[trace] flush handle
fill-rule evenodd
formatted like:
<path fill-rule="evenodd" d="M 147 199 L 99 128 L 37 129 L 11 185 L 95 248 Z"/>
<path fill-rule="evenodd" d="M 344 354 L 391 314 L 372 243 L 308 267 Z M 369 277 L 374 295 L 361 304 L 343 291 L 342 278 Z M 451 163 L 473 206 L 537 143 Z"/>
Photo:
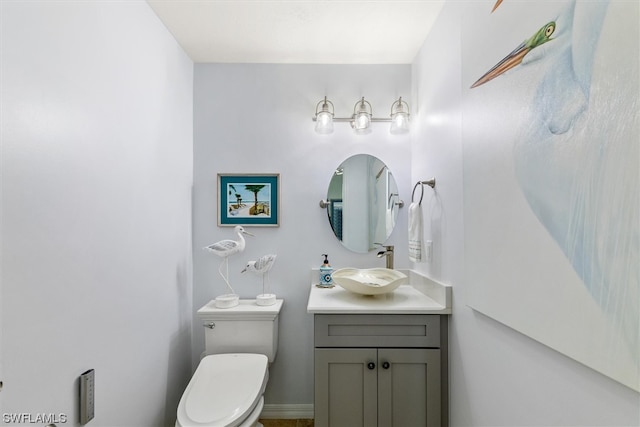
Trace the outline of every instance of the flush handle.
<path fill-rule="evenodd" d="M 367 368 L 370 370 L 376 369 L 375 368 L 375 364 L 374 362 L 370 362 L 367 364 Z"/>
<path fill-rule="evenodd" d="M 215 324 L 214 322 L 209 322 L 211 323 L 207 323 L 202 326 L 209 328 L 210 329 L 214 329 L 216 325 Z"/>

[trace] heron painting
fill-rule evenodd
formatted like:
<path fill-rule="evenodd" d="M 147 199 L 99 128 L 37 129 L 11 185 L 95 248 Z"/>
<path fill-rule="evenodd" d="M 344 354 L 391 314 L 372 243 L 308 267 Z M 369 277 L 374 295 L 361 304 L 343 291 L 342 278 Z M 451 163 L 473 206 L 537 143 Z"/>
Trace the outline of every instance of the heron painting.
<path fill-rule="evenodd" d="M 541 28 L 531 37 L 523 42 L 497 64 L 493 67 L 473 84 L 471 88 L 479 86 L 495 78 L 523 62 L 525 55 L 535 48 L 551 40 L 551 37 L 554 32 L 557 24 L 553 21 L 548 23 Z"/>
<path fill-rule="evenodd" d="M 505 2 L 493 13 L 471 13 L 462 26 L 463 84 L 463 127 L 465 252 L 470 305 L 479 311 L 640 392 L 640 185 L 640 101 L 640 30 L 638 2 L 565 0 L 554 2 Z"/>

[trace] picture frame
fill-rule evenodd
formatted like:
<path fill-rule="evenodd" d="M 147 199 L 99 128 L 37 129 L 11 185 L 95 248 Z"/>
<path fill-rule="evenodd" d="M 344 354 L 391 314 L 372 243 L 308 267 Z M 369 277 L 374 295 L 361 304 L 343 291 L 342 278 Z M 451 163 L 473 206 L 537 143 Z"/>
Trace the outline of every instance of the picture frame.
<path fill-rule="evenodd" d="M 237 173 L 229 174 L 219 173 L 217 177 L 218 197 L 218 226 L 252 226 L 275 227 L 279 226 L 280 175 L 276 173 L 265 174 L 251 173 Z"/>

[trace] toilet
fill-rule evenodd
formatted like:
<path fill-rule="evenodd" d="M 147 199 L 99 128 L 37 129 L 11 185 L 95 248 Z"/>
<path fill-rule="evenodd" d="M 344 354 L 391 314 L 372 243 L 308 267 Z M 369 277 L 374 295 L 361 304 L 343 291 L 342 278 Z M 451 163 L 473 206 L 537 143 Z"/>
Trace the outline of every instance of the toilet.
<path fill-rule="evenodd" d="M 258 420 L 264 405 L 263 395 L 268 381 L 268 366 L 275 360 L 278 344 L 278 320 L 283 300 L 277 300 L 275 304 L 268 306 L 258 306 L 255 300 L 240 300 L 239 305 L 229 308 L 217 308 L 213 300 L 196 312 L 205 329 L 205 351 L 201 360 L 179 402 L 175 427 L 262 427 Z"/>

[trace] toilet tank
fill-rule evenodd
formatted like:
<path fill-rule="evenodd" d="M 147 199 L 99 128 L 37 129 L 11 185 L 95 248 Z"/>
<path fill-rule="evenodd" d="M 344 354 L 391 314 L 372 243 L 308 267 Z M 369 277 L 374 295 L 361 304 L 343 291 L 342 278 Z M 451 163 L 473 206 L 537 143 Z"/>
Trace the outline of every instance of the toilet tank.
<path fill-rule="evenodd" d="M 240 353 L 254 353 L 267 355 L 269 362 L 274 362 L 277 353 L 278 341 L 278 326 L 279 314 L 283 304 L 283 300 L 276 300 L 276 303 L 270 306 L 258 306 L 255 300 L 240 300 L 239 305 L 229 308 L 217 308 L 213 300 L 197 311 L 197 315 L 201 319 L 205 333 L 205 354 Z"/>

